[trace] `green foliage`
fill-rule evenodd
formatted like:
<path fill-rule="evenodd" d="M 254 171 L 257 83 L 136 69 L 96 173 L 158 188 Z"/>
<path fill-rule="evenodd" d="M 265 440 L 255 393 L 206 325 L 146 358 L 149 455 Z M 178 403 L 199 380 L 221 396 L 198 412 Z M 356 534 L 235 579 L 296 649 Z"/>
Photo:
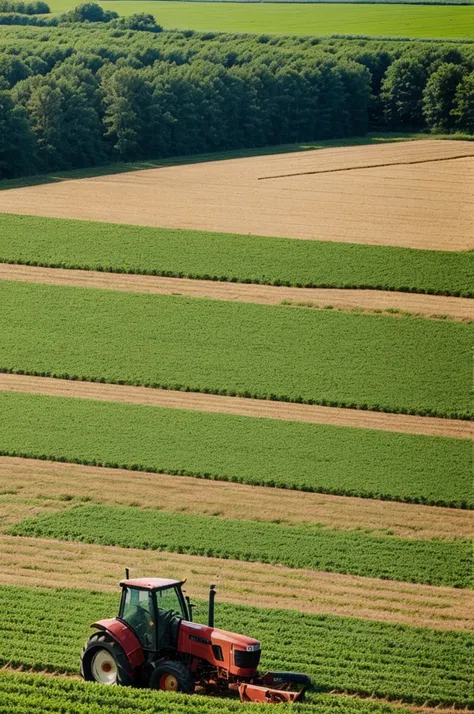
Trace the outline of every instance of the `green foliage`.
<path fill-rule="evenodd" d="M 14 105 L 8 93 L 0 90 L 0 174 L 12 178 L 19 175 L 30 172 L 34 142 L 34 138 L 29 126 L 25 110 Z"/>
<path fill-rule="evenodd" d="M 27 76 L 16 80 L 11 93 L 14 104 L 26 109 L 29 131 L 35 139 L 32 164 L 37 172 L 97 165 L 115 160 L 136 160 L 354 136 L 366 133 L 370 123 L 409 124 L 424 130 L 433 128 L 422 114 L 422 95 L 429 76 L 443 62 L 455 62 L 465 74 L 474 68 L 473 45 L 419 42 L 414 47 L 407 42 L 375 42 L 356 40 L 236 35 L 198 34 L 190 30 L 182 32 L 162 32 L 151 15 L 158 5 L 129 2 L 131 18 L 114 19 L 110 1 L 106 10 L 90 2 L 65 15 L 56 28 L 3 29 L 0 55 L 12 56 L 27 66 L 31 57 L 43 58 L 47 66 L 30 66 Z M 87 122 L 81 136 L 81 150 L 71 152 L 83 121 L 70 121 L 62 106 L 81 104 L 87 93 Z M 166 3 L 159 6 L 165 14 L 174 5 L 188 13 L 198 11 L 199 16 L 223 9 L 215 3 Z M 307 10 L 373 12 L 375 7 L 315 5 L 298 9 L 298 15 Z M 225 3 L 225 16 L 241 10 L 269 13 L 264 4 L 248 5 Z M 8 14 L 0 22 L 13 22 L 58 23 L 57 18 L 48 19 Z M 471 8 L 426 8 L 408 7 L 407 11 L 465 11 Z M 73 69 L 62 89 L 57 86 L 57 77 L 62 68 Z M 465 111 L 456 115 L 456 131 L 466 131 Z M 9 164 L 0 178 L 18 173 L 14 164 Z M 459 83 L 457 104 L 463 103 L 464 84 Z M 45 145 L 45 124 L 55 129 Z M 77 69 L 88 69 L 93 79 L 81 76 Z M 284 5 L 271 9 L 278 15 Z M 287 33 L 292 26 L 285 23 Z"/>
<path fill-rule="evenodd" d="M 196 412 L 185 410 L 16 393 L 0 392 L 0 453 L 12 455 L 167 473 L 281 488 L 460 507 L 473 506 L 471 470 L 471 446 L 468 440 L 442 438 L 228 415 Z"/>
<path fill-rule="evenodd" d="M 313 311 L 294 308 L 159 295 L 2 281 L 0 287 L 2 310 L 0 314 L 0 369 L 8 371 L 156 387 L 344 407 L 468 419 L 472 412 L 469 396 L 472 325 L 454 322 L 329 311 Z"/>
<path fill-rule="evenodd" d="M 421 541 L 378 536 L 356 531 L 343 531 L 310 525 L 302 526 L 284 526 L 280 524 L 224 519 L 216 517 L 163 512 L 135 508 L 91 505 L 74 507 L 59 513 L 45 515 L 25 520 L 6 531 L 14 535 L 75 541 L 134 548 L 158 550 L 220 558 L 280 564 L 296 568 L 305 568 L 370 577 L 463 588 L 471 586 L 473 569 L 472 544 L 469 540 L 442 541 L 438 539 Z"/>
<path fill-rule="evenodd" d="M 164 692 L 153 692 L 128 688 L 104 687 L 97 684 L 33 674 L 24 675 L 0 672 L 0 714 L 44 714 L 45 710 L 53 714 L 134 714 L 138 711 L 142 714 L 188 714 L 189 710 L 196 714 L 242 714 L 242 705 L 235 699 L 221 698 L 217 699 L 201 696 L 176 695 Z M 382 703 L 326 694 L 312 694 L 310 703 L 298 704 L 298 714 L 411 714 L 408 708 L 393 707 L 387 703 Z M 245 711 L 254 714 L 261 714 L 261 704 L 245 704 Z M 293 705 L 279 705 L 279 712 L 294 712 Z"/>
<path fill-rule="evenodd" d="M 474 297 L 474 273 L 472 252 L 435 251 L 318 241 L 297 241 L 289 239 L 134 226 L 3 214 L 0 218 L 0 262 L 124 273 L 133 273 L 250 283 L 304 287 L 360 288 Z"/>
<path fill-rule="evenodd" d="M 106 11 L 98 4 L 94 2 L 87 2 L 77 6 L 69 12 L 60 17 L 60 22 L 98 23 L 109 22 L 114 19 L 118 18 L 118 13 L 111 11 Z"/>
<path fill-rule="evenodd" d="M 466 128 L 466 130 L 474 134 L 474 71 L 463 77 L 456 90 L 455 103 L 455 107 L 452 112 L 458 119 L 459 124 Z"/>
<path fill-rule="evenodd" d="M 472 633 L 431 630 L 344 617 L 309 615 L 304 613 L 229 605 L 217 601 L 215 626 L 257 638 L 262 642 L 262 669 L 300 671 L 310 675 L 318 691 L 347 691 L 431 705 L 438 704 L 472 706 L 472 649 L 474 642 Z M 67 589 L 61 590 L 0 586 L 0 598 L 4 638 L 0 645 L 0 663 L 59 672 L 78 673 L 79 657 L 84 640 L 90 635 L 89 623 L 105 617 L 114 617 L 118 612 L 119 595 Z M 141 694 L 135 690 L 95 687 L 91 691 L 128 693 L 135 698 Z M 314 703 L 317 712 L 326 699 L 320 695 L 310 694 L 308 704 Z M 196 621 L 207 619 L 205 603 L 197 603 Z M 332 700 L 335 706 L 350 706 L 350 698 Z M 386 703 L 359 702 L 358 707 L 369 706 L 386 707 Z M 201 700 L 196 696 L 192 701 L 193 711 Z M 380 714 L 389 714 L 390 710 L 379 710 Z M 188 587 L 192 595 L 192 577 Z M 219 701 L 219 708 L 226 703 Z"/>
<path fill-rule="evenodd" d="M 163 31 L 162 26 L 158 25 L 153 15 L 149 13 L 137 13 L 128 16 L 120 18 L 116 21 L 115 26 L 122 29 L 128 30 L 144 31 L 156 33 Z"/>
<path fill-rule="evenodd" d="M 12 25 L 46 27 L 56 26 L 59 20 L 55 17 L 46 17 L 35 15 L 9 12 L 7 13 L 0 13 L 0 25 Z"/>
<path fill-rule="evenodd" d="M 33 0 L 29 2 L 23 2 L 23 0 L 0 0 L 0 13 L 16 13 L 28 15 L 46 14 L 50 13 L 50 9 L 47 3 L 46 3 L 41 0 Z"/>
<path fill-rule="evenodd" d="M 429 78 L 423 93 L 423 113 L 428 124 L 432 127 L 434 131 L 449 131 L 455 128 L 459 115 L 454 114 L 456 96 L 458 87 L 464 75 L 463 68 L 457 64 L 449 63 L 443 63 L 439 67 Z"/>

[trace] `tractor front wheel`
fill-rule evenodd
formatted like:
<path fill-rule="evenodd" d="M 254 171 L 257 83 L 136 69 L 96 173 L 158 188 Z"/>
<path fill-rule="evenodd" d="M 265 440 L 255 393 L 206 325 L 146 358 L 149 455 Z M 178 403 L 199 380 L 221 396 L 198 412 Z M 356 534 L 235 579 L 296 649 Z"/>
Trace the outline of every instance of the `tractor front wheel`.
<path fill-rule="evenodd" d="M 173 660 L 165 660 L 157 664 L 150 678 L 150 688 L 166 691 L 178 692 L 188 694 L 194 693 L 195 687 L 195 683 L 192 675 L 190 671 L 183 663 Z"/>
<path fill-rule="evenodd" d="M 133 684 L 133 673 L 129 661 L 121 647 L 111 638 L 105 635 L 101 634 L 98 636 L 94 634 L 84 647 L 81 659 L 81 670 L 83 678 L 87 681 L 94 681 L 98 683 L 109 685 L 118 685 L 129 686 Z"/>

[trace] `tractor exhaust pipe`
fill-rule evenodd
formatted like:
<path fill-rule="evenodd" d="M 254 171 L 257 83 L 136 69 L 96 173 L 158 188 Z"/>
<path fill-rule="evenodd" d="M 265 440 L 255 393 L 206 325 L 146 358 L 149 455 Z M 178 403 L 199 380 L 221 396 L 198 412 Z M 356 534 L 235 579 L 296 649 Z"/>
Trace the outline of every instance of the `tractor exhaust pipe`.
<path fill-rule="evenodd" d="M 216 595 L 215 584 L 210 584 L 209 599 L 208 623 L 208 627 L 214 627 L 214 621 L 215 603 L 214 603 Z"/>

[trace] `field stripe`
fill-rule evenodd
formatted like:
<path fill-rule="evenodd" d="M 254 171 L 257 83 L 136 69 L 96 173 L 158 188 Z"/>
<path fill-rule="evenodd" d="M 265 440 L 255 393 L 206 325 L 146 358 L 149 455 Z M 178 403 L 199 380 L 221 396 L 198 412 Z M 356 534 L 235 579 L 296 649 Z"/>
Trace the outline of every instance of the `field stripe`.
<path fill-rule="evenodd" d="M 474 515 L 471 511 L 333 495 L 308 493 L 227 482 L 205 480 L 161 474 L 158 481 L 155 473 L 135 472 L 132 477 L 128 470 L 0 456 L 0 483 L 6 484 L 0 496 L 0 519 L 5 527 L 28 517 L 69 507 L 72 502 L 82 502 L 86 499 L 91 502 L 157 508 L 167 511 L 212 515 L 224 518 L 264 521 L 277 521 L 283 524 L 315 523 L 344 530 L 360 528 L 385 536 L 388 531 L 399 537 L 410 539 L 470 537 L 474 530 Z"/>
<path fill-rule="evenodd" d="M 389 162 L 383 163 L 371 163 L 352 166 L 332 168 L 326 168 L 309 171 L 263 176 L 258 178 L 258 180 L 267 180 L 292 177 L 332 173 L 374 168 L 381 168 L 389 166 L 402 166 L 447 161 L 470 158 L 474 155 L 474 150 L 468 153 L 464 153 L 447 157 L 440 157 Z"/>
<path fill-rule="evenodd" d="M 0 391 L 28 393 L 96 400 L 208 412 L 340 426 L 395 432 L 466 439 L 471 439 L 474 435 L 474 423 L 467 421 L 348 409 L 234 397 L 227 397 L 218 395 L 100 383 L 4 373 L 0 373 Z"/>
<path fill-rule="evenodd" d="M 24 537 L 2 535 L 0 541 L 2 556 L 2 584 L 35 587 L 75 587 L 110 592 L 117 592 L 117 583 L 126 567 L 131 567 L 134 575 L 154 574 L 163 577 L 189 577 L 189 590 L 198 598 L 206 599 L 210 582 L 217 583 L 219 600 L 223 602 L 272 608 L 296 610 L 307 613 L 339 615 L 446 630 L 451 629 L 467 630 L 474 629 L 474 616 L 471 605 L 473 592 L 453 588 L 422 585 L 299 569 L 291 569 L 281 566 L 171 553 Z"/>
<path fill-rule="evenodd" d="M 326 308 L 330 306 L 341 310 L 396 310 L 431 317 L 447 316 L 453 319 L 468 321 L 474 320 L 474 301 L 467 298 L 450 297 L 378 290 L 279 287 L 264 285 L 224 282 L 205 280 L 111 273 L 95 271 L 41 267 L 0 263 L 0 280 L 41 283 L 61 286 L 65 285 L 88 288 L 95 288 L 154 294 L 181 295 L 189 297 L 277 305 L 284 301 L 291 301 L 296 304 L 305 303 L 304 307 Z"/>
<path fill-rule="evenodd" d="M 471 467 L 471 443 L 466 440 L 260 418 L 93 400 L 0 391 L 0 454 L 5 455 L 177 475 L 313 492 L 463 508 L 472 508 Z"/>
<path fill-rule="evenodd" d="M 214 516 L 164 512 L 160 509 L 145 509 L 134 506 L 119 507 L 100 504 L 79 504 L 55 513 L 47 513 L 21 521 L 5 531 L 11 535 L 41 537 L 152 550 L 157 550 L 255 562 L 279 564 L 294 568 L 300 568 L 440 586 L 470 588 L 474 585 L 472 577 L 473 562 L 471 541 L 467 539 L 445 540 L 412 540 L 376 535 L 359 530 L 342 531 L 313 524 L 305 524 L 288 526 L 277 523 L 222 518 Z"/>

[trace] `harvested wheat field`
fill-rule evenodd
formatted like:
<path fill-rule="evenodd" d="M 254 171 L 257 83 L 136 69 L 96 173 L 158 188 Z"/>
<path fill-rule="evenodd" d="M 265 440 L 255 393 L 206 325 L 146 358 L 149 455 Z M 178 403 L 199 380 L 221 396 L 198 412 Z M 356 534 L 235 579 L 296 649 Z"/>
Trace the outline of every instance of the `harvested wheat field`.
<path fill-rule="evenodd" d="M 436 319 L 447 318 L 468 322 L 474 321 L 474 302 L 468 298 L 451 297 L 389 291 L 356 289 L 304 288 L 225 282 L 192 279 L 109 273 L 96 271 L 38 267 L 0 263 L 0 280 L 11 280 L 23 282 L 105 289 L 156 294 L 179 295 L 229 301 L 276 305 L 284 301 L 293 305 L 321 309 L 329 307 L 342 310 L 385 311 L 395 316 L 406 312 Z"/>
<path fill-rule="evenodd" d="M 123 548 L 22 537 L 0 535 L 0 545 L 2 552 L 2 583 L 14 585 L 84 588 L 105 591 L 117 591 L 117 583 L 126 566 L 133 562 L 135 571 L 160 573 L 161 577 L 178 577 L 179 573 L 192 575 L 193 595 L 206 599 L 210 581 L 218 584 L 220 601 L 259 607 L 294 609 L 307 613 L 340 615 L 440 629 L 470 629 L 473 625 L 470 592 L 452 588 L 394 582 L 362 577 L 288 568 L 281 566 L 162 552 L 146 552 L 130 548 Z"/>
<path fill-rule="evenodd" d="M 444 250 L 467 250 L 474 247 L 474 211 L 472 168 L 474 164 L 474 144 L 467 141 L 424 140 L 381 145 L 335 148 L 291 154 L 274 155 L 162 168 L 6 190 L 0 193 L 0 212 L 177 228 L 182 228 L 307 239 L 351 242 Z"/>
<path fill-rule="evenodd" d="M 0 373 L 0 391 L 21 392 L 134 404 L 226 414 L 319 424 L 325 424 L 403 433 L 466 439 L 471 439 L 473 435 L 473 425 L 471 421 L 445 418 L 399 414 L 294 403 L 192 392 L 72 380 L 7 373 Z"/>
<path fill-rule="evenodd" d="M 6 526 L 39 514 L 69 508 L 72 502 L 87 498 L 89 502 L 106 503 L 110 505 L 155 508 L 173 512 L 213 515 L 223 518 L 263 521 L 279 521 L 283 524 L 317 523 L 325 526 L 347 530 L 361 528 L 383 536 L 388 530 L 398 537 L 417 539 L 469 537 L 474 527 L 474 516 L 472 511 L 386 501 L 285 490 L 249 485 L 141 472 L 13 457 L 0 457 L 0 483 L 9 485 L 0 497 L 0 521 Z M 113 489 L 104 492 L 104 483 L 113 483 Z M 161 496 L 166 491 L 166 502 Z"/>

